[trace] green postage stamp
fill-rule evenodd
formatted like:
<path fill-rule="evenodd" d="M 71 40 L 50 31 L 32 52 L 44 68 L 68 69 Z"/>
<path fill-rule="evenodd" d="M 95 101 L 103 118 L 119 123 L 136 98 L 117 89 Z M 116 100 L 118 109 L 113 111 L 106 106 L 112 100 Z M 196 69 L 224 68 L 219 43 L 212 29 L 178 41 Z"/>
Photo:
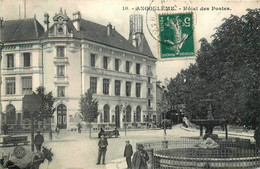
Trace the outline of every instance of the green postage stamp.
<path fill-rule="evenodd" d="M 193 25 L 193 13 L 179 13 L 177 14 L 159 14 L 158 16 L 159 34 L 160 56 L 161 59 L 191 57 L 195 56 L 194 42 Z"/>

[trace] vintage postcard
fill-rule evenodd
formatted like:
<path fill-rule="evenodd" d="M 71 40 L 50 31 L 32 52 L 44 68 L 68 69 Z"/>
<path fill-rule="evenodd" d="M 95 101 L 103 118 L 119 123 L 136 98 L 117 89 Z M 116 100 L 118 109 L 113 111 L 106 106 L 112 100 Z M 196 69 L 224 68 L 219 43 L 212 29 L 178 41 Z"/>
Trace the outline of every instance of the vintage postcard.
<path fill-rule="evenodd" d="M 0 0 L 0 164 L 0 168 L 35 169 L 162 169 L 211 168 L 260 168 L 260 111 L 260 0 L 254 0 L 200 0 L 46 0 Z"/>

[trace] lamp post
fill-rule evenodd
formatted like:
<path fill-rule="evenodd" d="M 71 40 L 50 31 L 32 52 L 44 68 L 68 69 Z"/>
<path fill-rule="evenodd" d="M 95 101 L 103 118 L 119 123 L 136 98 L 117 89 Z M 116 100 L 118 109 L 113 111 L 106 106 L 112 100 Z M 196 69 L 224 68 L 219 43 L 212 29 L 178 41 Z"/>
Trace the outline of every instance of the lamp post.
<path fill-rule="evenodd" d="M 166 95 L 166 91 L 164 91 L 164 95 L 163 99 L 164 97 L 163 101 L 164 100 L 163 104 L 164 118 L 164 122 L 163 120 L 164 126 L 164 140 L 166 140 L 167 133 L 166 132 L 166 114 L 168 106 L 168 103 Z"/>
<path fill-rule="evenodd" d="M 119 110 L 120 114 L 122 109 L 123 110 L 123 114 L 122 112 L 123 118 L 123 123 L 125 131 L 125 137 L 126 135 L 126 107 L 127 103 L 126 102 L 124 108 L 123 105 L 122 105 L 120 97 L 119 98 L 118 102 Z"/>
<path fill-rule="evenodd" d="M 2 106 L 1 93 L 2 79 L 1 70 L 1 66 L 2 54 L 2 50 L 4 47 L 4 45 L 2 41 L 1 40 L 1 24 L 0 27 L 0 133 L 1 135 L 1 131 L 2 127 L 1 128 L 2 124 Z M 1 21 L 1 17 L 0 19 Z"/>

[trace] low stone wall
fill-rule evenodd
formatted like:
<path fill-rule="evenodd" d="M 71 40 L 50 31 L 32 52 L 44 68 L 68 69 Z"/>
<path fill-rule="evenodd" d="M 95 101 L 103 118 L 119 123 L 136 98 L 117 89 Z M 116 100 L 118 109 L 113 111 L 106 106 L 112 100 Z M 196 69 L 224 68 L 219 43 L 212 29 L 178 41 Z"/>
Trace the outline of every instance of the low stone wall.
<path fill-rule="evenodd" d="M 182 169 L 193 168 L 191 169 L 200 168 L 258 168 L 260 165 L 260 157 L 255 157 L 235 158 L 229 158 L 225 159 L 217 158 L 194 158 L 176 157 L 164 156 L 154 153 L 153 156 L 153 168 L 156 169 Z"/>

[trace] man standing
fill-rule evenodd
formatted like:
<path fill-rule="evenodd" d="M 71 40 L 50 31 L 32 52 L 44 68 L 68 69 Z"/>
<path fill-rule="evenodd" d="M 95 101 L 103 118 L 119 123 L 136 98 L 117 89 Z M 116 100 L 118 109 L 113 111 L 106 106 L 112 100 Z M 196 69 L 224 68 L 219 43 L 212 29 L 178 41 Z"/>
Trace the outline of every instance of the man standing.
<path fill-rule="evenodd" d="M 98 162 L 95 164 L 99 165 L 100 164 L 101 156 L 103 156 L 102 163 L 104 166 L 105 162 L 105 157 L 107 149 L 108 144 L 107 140 L 104 135 L 105 134 L 102 134 L 100 139 L 99 140 L 98 144 L 99 148 L 98 157 Z"/>
<path fill-rule="evenodd" d="M 128 169 L 132 169 L 131 161 L 131 157 L 133 153 L 133 151 L 132 146 L 128 140 L 124 142 L 126 143 L 125 147 L 124 152 L 124 157 L 126 157 L 126 161 Z"/>
<path fill-rule="evenodd" d="M 35 136 L 34 143 L 36 147 L 37 152 L 38 151 L 41 151 L 41 147 L 44 141 L 44 139 L 42 135 L 41 136 L 39 129 L 37 132 L 37 135 Z"/>
<path fill-rule="evenodd" d="M 81 129 L 82 127 L 80 123 L 78 123 L 77 127 L 78 125 L 78 133 L 81 133 Z"/>
<path fill-rule="evenodd" d="M 145 151 L 143 145 L 139 144 L 137 148 L 137 150 L 134 154 L 132 161 L 132 163 L 133 169 L 147 169 L 147 164 L 146 164 L 149 159 L 148 153 Z"/>
<path fill-rule="evenodd" d="M 3 126 L 4 135 L 8 135 L 8 125 L 5 123 Z"/>

